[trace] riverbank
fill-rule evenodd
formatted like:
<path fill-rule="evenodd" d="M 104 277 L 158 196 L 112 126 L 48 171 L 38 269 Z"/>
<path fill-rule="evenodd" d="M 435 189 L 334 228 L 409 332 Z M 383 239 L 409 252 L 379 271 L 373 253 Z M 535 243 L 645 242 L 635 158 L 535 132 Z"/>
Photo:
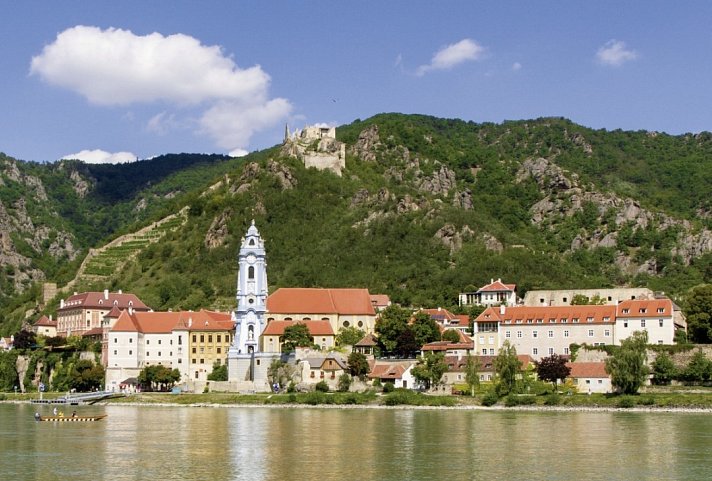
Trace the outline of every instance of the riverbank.
<path fill-rule="evenodd" d="M 483 398 L 479 396 L 437 396 L 402 390 L 386 394 L 373 392 L 359 393 L 323 393 L 319 392 L 274 394 L 194 393 L 171 394 L 167 393 L 138 393 L 125 397 L 98 402 L 97 405 L 183 406 L 190 407 L 226 407 L 309 408 L 343 409 L 350 408 L 381 409 L 504 410 L 533 411 L 615 411 L 644 412 L 680 412 L 701 413 L 712 412 L 712 393 L 706 392 L 678 393 L 648 393 L 632 396 L 596 394 L 548 395 L 541 396 L 525 395 L 510 395 L 489 406 L 483 405 Z M 31 394 L 17 395 L 2 395 L 0 402 L 19 403 L 30 403 L 39 397 Z"/>

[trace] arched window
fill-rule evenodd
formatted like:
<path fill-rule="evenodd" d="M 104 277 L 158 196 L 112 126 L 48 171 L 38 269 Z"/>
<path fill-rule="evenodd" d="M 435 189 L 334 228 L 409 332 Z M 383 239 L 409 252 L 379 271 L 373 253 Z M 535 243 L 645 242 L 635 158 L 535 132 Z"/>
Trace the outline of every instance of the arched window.
<path fill-rule="evenodd" d="M 253 280 L 255 271 L 254 266 L 249 266 L 248 269 L 248 279 Z"/>
<path fill-rule="evenodd" d="M 254 246 L 255 245 L 255 241 L 254 238 L 252 239 L 250 239 L 249 244 L 250 246 Z"/>

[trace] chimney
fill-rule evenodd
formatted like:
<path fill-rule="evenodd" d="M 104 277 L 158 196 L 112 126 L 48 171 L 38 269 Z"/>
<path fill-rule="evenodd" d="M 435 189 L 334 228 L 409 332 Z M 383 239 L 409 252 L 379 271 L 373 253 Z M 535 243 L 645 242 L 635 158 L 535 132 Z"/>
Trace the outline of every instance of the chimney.
<path fill-rule="evenodd" d="M 500 307 L 499 311 L 500 315 L 504 315 L 505 313 L 506 308 L 504 304 L 503 303 Z"/>
<path fill-rule="evenodd" d="M 122 290 L 120 288 L 118 291 L 118 294 L 122 294 Z"/>
<path fill-rule="evenodd" d="M 63 308 L 64 308 L 65 301 L 63 300 L 65 299 L 60 299 L 60 309 Z"/>
<path fill-rule="evenodd" d="M 494 279 L 492 277 L 490 283 L 490 284 L 494 283 Z"/>
<path fill-rule="evenodd" d="M 52 317 L 53 317 L 51 313 L 49 316 L 49 320 L 52 321 Z"/>
<path fill-rule="evenodd" d="M 440 307 L 437 308 L 438 312 L 439 312 L 443 309 Z"/>
<path fill-rule="evenodd" d="M 107 300 L 109 299 L 109 293 L 108 289 L 105 289 L 104 292 L 104 299 Z"/>

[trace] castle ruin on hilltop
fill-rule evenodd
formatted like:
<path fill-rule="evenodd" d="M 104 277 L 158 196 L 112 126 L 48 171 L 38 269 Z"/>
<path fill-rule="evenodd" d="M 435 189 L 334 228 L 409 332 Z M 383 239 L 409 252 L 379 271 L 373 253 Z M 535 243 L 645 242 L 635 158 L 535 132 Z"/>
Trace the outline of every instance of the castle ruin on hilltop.
<path fill-rule="evenodd" d="M 345 167 L 346 148 L 344 143 L 336 140 L 336 127 L 309 126 L 290 133 L 289 127 L 285 125 L 285 135 L 281 153 L 284 155 L 298 158 L 304 162 L 305 167 L 313 167 L 320 170 L 330 170 L 340 176 L 342 171 Z"/>

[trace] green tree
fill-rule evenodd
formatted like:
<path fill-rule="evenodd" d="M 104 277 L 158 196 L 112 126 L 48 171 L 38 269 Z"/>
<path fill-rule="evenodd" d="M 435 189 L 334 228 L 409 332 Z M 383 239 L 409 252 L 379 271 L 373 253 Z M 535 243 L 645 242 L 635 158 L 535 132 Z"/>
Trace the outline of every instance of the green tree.
<path fill-rule="evenodd" d="M 698 383 L 704 383 L 709 382 L 712 377 L 712 362 L 706 356 L 702 350 L 697 350 L 693 355 L 688 364 L 682 372 L 681 377 L 685 382 L 697 384 Z"/>
<path fill-rule="evenodd" d="M 658 354 L 655 360 L 652 364 L 653 377 L 652 382 L 657 385 L 669 385 L 673 379 L 675 379 L 677 375 L 677 369 L 668 353 L 663 351 Z"/>
<path fill-rule="evenodd" d="M 344 373 L 339 377 L 338 382 L 338 390 L 341 392 L 348 392 L 352 382 L 351 376 L 346 373 Z"/>
<path fill-rule="evenodd" d="M 636 331 L 628 338 L 623 340 L 619 349 L 616 351 L 606 360 L 605 365 L 606 372 L 611 376 L 612 386 L 622 393 L 627 394 L 635 394 L 645 382 L 649 373 L 649 369 L 646 364 L 647 358 L 647 344 L 648 338 L 647 331 Z"/>
<path fill-rule="evenodd" d="M 180 380 L 180 372 L 176 369 L 171 369 L 162 365 L 151 365 L 141 370 L 138 377 L 138 382 L 148 390 L 155 390 L 164 391 L 170 389 L 174 384 Z"/>
<path fill-rule="evenodd" d="M 567 365 L 567 360 L 556 354 L 546 357 L 535 363 L 537 375 L 540 380 L 552 382 L 555 392 L 557 388 L 557 383 L 559 379 L 564 380 L 569 376 L 571 369 Z"/>
<path fill-rule="evenodd" d="M 473 356 L 468 353 L 467 358 L 465 369 L 465 379 L 467 384 L 470 389 L 471 396 L 474 396 L 476 390 L 479 386 L 480 380 L 479 374 L 480 366 L 479 358 L 477 356 Z"/>
<path fill-rule="evenodd" d="M 362 330 L 358 328 L 353 326 L 340 328 L 336 337 L 336 345 L 339 346 L 347 346 L 345 345 L 353 346 L 363 339 L 366 333 Z"/>
<path fill-rule="evenodd" d="M 36 336 L 34 332 L 23 329 L 14 334 L 13 339 L 13 348 L 21 350 L 30 349 L 36 346 Z"/>
<path fill-rule="evenodd" d="M 441 340 L 443 341 L 447 341 L 453 343 L 458 343 L 460 340 L 460 336 L 456 330 L 452 329 L 447 329 L 442 333 Z"/>
<path fill-rule="evenodd" d="M 79 360 L 74 365 L 70 375 L 71 377 L 71 388 L 75 389 L 80 392 L 86 392 L 101 388 L 104 382 L 105 376 L 105 371 L 103 367 L 88 360 Z"/>
<path fill-rule="evenodd" d="M 426 389 L 434 388 L 439 384 L 448 367 L 444 360 L 444 353 L 428 353 L 423 357 L 421 357 L 413 368 L 412 373 L 415 379 L 424 384 Z"/>
<path fill-rule="evenodd" d="M 413 333 L 419 348 L 428 343 L 438 341 L 441 339 L 441 334 L 440 329 L 436 321 L 430 317 L 431 316 L 424 312 L 418 312 L 414 317 L 409 327 Z"/>
<path fill-rule="evenodd" d="M 572 298 L 570 305 L 605 305 L 606 301 L 605 299 L 597 295 L 590 298 L 588 296 L 581 294 L 575 294 Z"/>
<path fill-rule="evenodd" d="M 516 348 L 507 341 L 505 341 L 499 350 L 498 354 L 493 361 L 493 366 L 496 378 L 496 390 L 498 395 L 503 396 L 515 391 L 517 380 L 517 376 L 521 374 L 522 363 L 517 356 Z"/>
<path fill-rule="evenodd" d="M 377 319 L 375 327 L 375 331 L 378 335 L 378 340 L 386 352 L 391 353 L 395 351 L 400 336 L 407 328 L 411 313 L 410 311 L 393 304 L 382 311 Z"/>
<path fill-rule="evenodd" d="M 688 335 L 691 340 L 696 343 L 708 343 L 712 342 L 712 284 L 706 284 L 693 288 L 689 293 L 685 301 L 685 313 L 687 317 Z"/>
<path fill-rule="evenodd" d="M 309 330 L 305 323 L 297 323 L 285 328 L 284 333 L 281 339 L 282 343 L 282 352 L 292 352 L 298 347 L 309 347 L 313 346 L 313 341 Z"/>
<path fill-rule="evenodd" d="M 408 327 L 401 332 L 397 340 L 397 344 L 394 353 L 402 358 L 411 358 L 415 356 L 422 346 L 416 339 L 415 335 L 411 329 Z"/>
<path fill-rule="evenodd" d="M 228 381 L 228 368 L 227 364 L 221 364 L 216 361 L 213 366 L 213 368 L 210 374 L 208 374 L 207 379 L 211 381 Z"/>
<path fill-rule="evenodd" d="M 357 352 L 352 352 L 349 356 L 347 361 L 350 373 L 353 376 L 361 378 L 369 372 L 369 366 L 368 361 L 366 357 L 363 353 Z"/>

